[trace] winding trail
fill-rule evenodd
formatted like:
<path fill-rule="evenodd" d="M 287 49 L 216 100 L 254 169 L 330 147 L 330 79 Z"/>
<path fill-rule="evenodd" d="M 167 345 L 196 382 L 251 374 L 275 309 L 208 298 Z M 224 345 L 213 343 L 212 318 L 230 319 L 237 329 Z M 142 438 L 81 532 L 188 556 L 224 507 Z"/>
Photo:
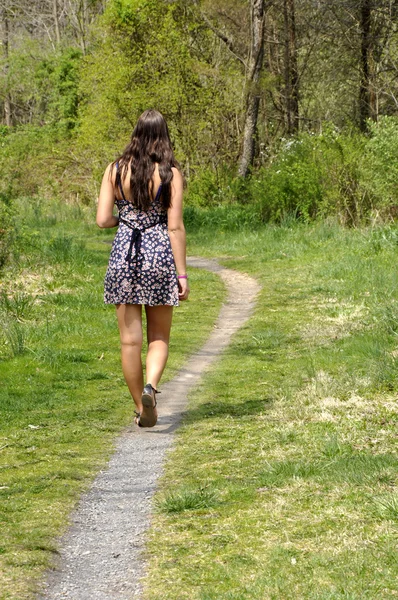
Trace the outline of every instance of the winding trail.
<path fill-rule="evenodd" d="M 157 480 L 162 471 L 166 451 L 173 443 L 173 434 L 178 425 L 190 391 L 198 382 L 203 373 L 219 356 L 221 352 L 228 344 L 232 335 L 247 321 L 253 309 L 256 295 L 261 288 L 253 278 L 220 266 L 217 262 L 199 258 L 189 258 L 188 266 L 206 269 L 218 273 L 227 286 L 228 296 L 221 310 L 213 331 L 205 345 L 191 357 L 175 378 L 162 386 L 158 425 L 153 429 L 127 428 L 120 437 L 115 452 L 106 469 L 99 473 L 89 491 L 84 495 L 71 519 L 71 526 L 60 542 L 60 553 L 58 564 L 48 575 L 39 598 L 43 600 L 129 600 L 140 597 L 142 590 L 140 578 L 145 572 L 145 563 L 142 554 L 145 544 L 145 533 L 150 524 L 151 498 L 155 491 Z"/>

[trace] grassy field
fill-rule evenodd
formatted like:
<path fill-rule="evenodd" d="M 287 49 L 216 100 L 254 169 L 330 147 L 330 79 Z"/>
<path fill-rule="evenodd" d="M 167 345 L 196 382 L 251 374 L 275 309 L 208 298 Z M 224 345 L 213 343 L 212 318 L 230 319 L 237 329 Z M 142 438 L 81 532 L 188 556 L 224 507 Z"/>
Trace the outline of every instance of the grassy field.
<path fill-rule="evenodd" d="M 119 362 L 119 341 L 114 307 L 102 305 L 103 279 L 114 231 L 101 232 L 95 227 L 92 212 L 73 207 L 37 204 L 29 200 L 21 200 L 12 264 L 2 272 L 0 291 L 0 600 L 21 600 L 33 597 L 36 584 L 57 551 L 57 537 L 66 527 L 69 514 L 79 496 L 109 457 L 116 435 L 132 421 L 133 406 L 123 379 Z M 175 311 L 170 360 L 163 380 L 170 379 L 189 354 L 200 345 L 209 334 L 224 296 L 223 287 L 216 275 L 193 269 L 190 275 L 192 298 Z"/>
<path fill-rule="evenodd" d="M 332 223 L 303 226 L 297 225 L 239 231 L 205 230 L 190 234 L 190 253 L 219 258 L 224 265 L 254 275 L 263 286 L 255 314 L 190 399 L 190 409 L 179 432 L 154 504 L 155 510 L 147 553 L 149 572 L 146 582 L 145 600 L 291 600 L 340 600 L 389 599 L 398 597 L 398 458 L 397 454 L 398 326 L 398 228 L 389 226 L 345 231 Z"/>

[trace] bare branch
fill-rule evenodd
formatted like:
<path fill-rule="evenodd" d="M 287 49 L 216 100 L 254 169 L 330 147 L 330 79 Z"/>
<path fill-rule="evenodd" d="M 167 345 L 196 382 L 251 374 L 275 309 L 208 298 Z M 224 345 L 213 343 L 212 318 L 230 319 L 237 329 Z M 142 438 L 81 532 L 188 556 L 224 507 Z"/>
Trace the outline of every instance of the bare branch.
<path fill-rule="evenodd" d="M 247 68 L 247 64 L 245 60 L 237 54 L 231 37 L 222 32 L 218 27 L 216 27 L 203 11 L 199 8 L 200 14 L 203 20 L 211 31 L 222 41 L 237 60 L 243 65 L 246 70 Z M 198 0 L 194 0 L 194 4 L 195 4 L 199 7 Z"/>

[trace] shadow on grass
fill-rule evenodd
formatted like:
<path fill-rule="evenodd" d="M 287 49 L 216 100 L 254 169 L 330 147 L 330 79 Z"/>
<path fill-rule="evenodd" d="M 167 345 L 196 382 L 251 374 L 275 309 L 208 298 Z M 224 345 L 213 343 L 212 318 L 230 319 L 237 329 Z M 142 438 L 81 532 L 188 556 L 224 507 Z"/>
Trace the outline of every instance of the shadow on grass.
<path fill-rule="evenodd" d="M 156 433 L 163 434 L 169 434 L 173 432 L 178 428 L 209 419 L 225 418 L 238 420 L 250 416 L 255 418 L 271 408 L 272 404 L 272 399 L 267 397 L 255 400 L 248 400 L 234 404 L 230 404 L 221 402 L 206 402 L 198 407 L 190 408 L 183 412 L 181 416 L 182 422 L 178 419 L 173 423 L 167 429 L 156 431 Z"/>
<path fill-rule="evenodd" d="M 187 409 L 181 413 L 181 419 L 179 415 L 172 417 L 172 422 L 168 428 L 157 430 L 152 430 L 152 432 L 160 435 L 173 433 L 178 428 L 209 419 L 225 418 L 237 420 L 251 416 L 254 419 L 265 412 L 271 409 L 274 399 L 268 396 L 264 396 L 255 400 L 250 399 L 234 404 L 226 403 L 221 401 L 204 403 L 199 406 Z"/>
<path fill-rule="evenodd" d="M 221 401 L 211 402 L 206 402 L 197 407 L 189 409 L 184 415 L 184 424 L 189 424 L 193 422 L 211 417 L 232 417 L 239 418 L 249 416 L 258 416 L 271 408 L 273 403 L 273 398 L 269 396 L 265 395 L 256 399 L 246 399 L 240 402 L 233 403 L 226 403 Z"/>

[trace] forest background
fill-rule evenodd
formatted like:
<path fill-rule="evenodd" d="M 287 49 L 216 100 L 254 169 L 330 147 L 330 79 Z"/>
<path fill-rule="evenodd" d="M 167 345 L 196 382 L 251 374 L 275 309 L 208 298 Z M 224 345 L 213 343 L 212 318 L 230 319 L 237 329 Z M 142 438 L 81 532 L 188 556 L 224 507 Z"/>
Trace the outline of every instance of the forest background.
<path fill-rule="evenodd" d="M 345 224 L 394 218 L 398 207 L 397 177 L 398 173 L 398 1 L 392 0 L 107 0 L 2 0 L 0 11 L 1 30 L 0 97 L 1 104 L 0 149 L 1 170 L 0 199 L 1 240 L 0 263 L 5 264 L 12 242 L 14 200 L 18 197 L 60 198 L 69 203 L 94 205 L 104 167 L 124 148 L 139 114 L 148 107 L 157 107 L 167 118 L 178 158 L 188 182 L 187 221 L 196 223 L 206 219 L 204 209 L 218 207 L 224 217 L 232 214 L 231 222 L 259 223 L 284 220 L 289 214 L 303 221 L 333 215 Z"/>

